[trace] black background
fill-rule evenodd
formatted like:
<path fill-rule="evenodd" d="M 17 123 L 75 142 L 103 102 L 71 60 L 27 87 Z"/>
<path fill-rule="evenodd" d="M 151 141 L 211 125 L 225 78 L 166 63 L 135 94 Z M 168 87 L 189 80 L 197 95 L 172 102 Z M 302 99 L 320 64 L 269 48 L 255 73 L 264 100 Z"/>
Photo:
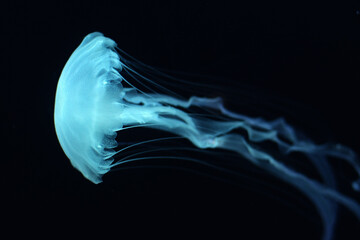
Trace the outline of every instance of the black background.
<path fill-rule="evenodd" d="M 279 239 L 321 239 L 321 221 L 315 209 L 307 199 L 290 187 L 270 178 L 261 181 L 274 181 L 269 184 L 284 191 L 275 191 L 250 181 L 230 184 L 199 174 L 173 169 L 142 168 L 111 173 L 101 184 L 95 185 L 85 179 L 71 165 L 58 143 L 53 124 L 53 110 L 57 80 L 66 61 L 85 35 L 94 31 L 100 31 L 117 42 L 119 47 L 147 64 L 175 71 L 195 73 L 221 79 L 216 83 L 225 88 L 239 89 L 238 100 L 233 101 L 234 96 L 225 101 L 233 110 L 241 112 L 243 103 L 265 106 L 260 101 L 280 102 L 283 115 L 296 125 L 301 126 L 307 134 L 321 140 L 328 138 L 359 150 L 359 118 L 358 114 L 360 66 L 360 5 L 355 1 L 285 1 L 281 2 L 265 1 L 78 1 L 71 3 L 60 1 L 37 2 L 10 1 L 1 6 L 2 66 L 2 106 L 5 121 L 2 132 L 5 143 L 2 158 L 3 211 L 9 213 L 3 216 L 10 225 L 27 232 L 43 233 L 44 228 L 53 230 L 52 234 L 68 234 L 70 229 L 78 229 L 83 234 L 103 234 L 109 232 L 118 237 L 132 225 L 133 234 L 165 234 L 170 238 L 179 235 L 186 237 L 210 237 L 252 239 L 271 237 Z M 335 239 L 359 239 L 359 221 L 345 209 L 341 208 Z M 250 164 L 244 171 L 255 180 Z M 265 113 L 265 117 L 277 117 L 282 115 Z"/>

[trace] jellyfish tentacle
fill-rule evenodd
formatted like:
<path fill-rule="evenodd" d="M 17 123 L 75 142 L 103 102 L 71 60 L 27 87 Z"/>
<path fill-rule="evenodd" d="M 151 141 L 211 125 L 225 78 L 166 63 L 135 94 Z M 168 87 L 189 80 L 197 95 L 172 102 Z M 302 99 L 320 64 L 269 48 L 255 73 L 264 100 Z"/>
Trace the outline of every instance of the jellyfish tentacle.
<path fill-rule="evenodd" d="M 154 102 L 158 104 L 160 103 L 187 108 L 193 106 L 206 107 L 219 110 L 227 115 L 243 121 L 236 121 L 220 122 L 212 120 L 203 120 L 197 119 L 191 120 L 187 114 L 181 110 L 166 106 L 152 111 L 157 113 L 157 117 L 152 116 L 150 119 L 160 125 L 155 125 L 154 129 L 161 125 L 158 121 L 162 121 L 165 119 L 159 118 L 159 113 L 175 114 L 183 120 L 186 119 L 184 123 L 175 119 L 166 119 L 161 127 L 164 131 L 164 125 L 169 124 L 167 129 L 180 127 L 183 131 L 175 131 L 175 133 L 188 137 L 196 146 L 204 148 L 214 148 L 219 147 L 226 148 L 226 146 L 220 146 L 218 141 L 214 139 L 218 136 L 227 133 L 236 128 L 244 128 L 249 134 L 249 139 L 255 142 L 259 141 L 270 140 L 275 142 L 283 147 L 287 148 L 287 152 L 296 151 L 303 152 L 309 156 L 317 156 L 312 158 L 313 163 L 322 161 L 317 168 L 321 174 L 326 169 L 327 174 L 322 174 L 324 176 L 330 176 L 331 169 L 325 160 L 320 160 L 322 155 L 330 155 L 339 157 L 348 160 L 357 171 L 359 167 L 353 152 L 347 148 L 337 145 L 333 148 L 329 145 L 322 145 L 318 146 L 309 141 L 299 140 L 293 129 L 282 120 L 275 121 L 271 124 L 262 120 L 255 120 L 248 117 L 243 119 L 242 115 L 238 115 L 226 110 L 222 103 L 221 98 L 215 98 L 211 99 L 207 98 L 193 97 L 186 101 L 157 94 L 151 94 L 149 98 L 145 96 L 139 96 L 138 101 L 147 104 Z M 278 138 L 277 135 L 285 131 L 291 133 L 292 144 L 286 143 Z M 271 159 L 271 163 L 275 166 L 279 163 L 266 155 L 262 152 L 257 151 L 256 156 L 267 156 L 265 159 Z M 251 128 L 251 124 L 259 127 L 263 127 L 267 131 L 259 131 Z M 334 187 L 334 180 L 328 177 L 327 183 Z M 281 126 L 274 129 L 271 128 L 271 125 Z M 193 132 L 191 135 L 185 134 L 185 132 Z M 212 130 L 204 131 L 207 127 Z M 340 201 L 347 202 L 341 198 L 339 198 Z M 253 149 L 248 149 L 255 153 Z M 189 126 L 186 123 L 191 123 Z M 279 133 L 278 130 L 283 130 Z M 231 150 L 236 151 L 236 149 Z"/>
<path fill-rule="evenodd" d="M 335 222 L 337 211 L 337 203 L 341 203 L 348 208 L 360 219 L 360 207 L 358 203 L 351 199 L 337 192 L 335 181 L 332 175 L 331 169 L 325 158 L 326 155 L 333 155 L 346 159 L 356 167 L 356 159 L 352 152 L 346 148 L 337 146 L 335 149 L 328 145 L 323 145 L 317 146 L 310 141 L 300 140 L 293 129 L 282 120 L 278 120 L 271 123 L 262 120 L 246 118 L 233 114 L 225 109 L 220 98 L 209 99 L 205 98 L 193 97 L 186 101 L 160 95 L 156 94 L 152 94 L 149 101 L 142 97 L 141 102 L 145 103 L 153 101 L 174 106 L 165 108 L 164 112 L 181 114 L 187 114 L 180 110 L 174 111 L 173 107 L 180 107 L 187 108 L 194 106 L 216 109 L 233 118 L 239 119 L 242 121 L 230 121 L 220 122 L 212 120 L 193 119 L 190 125 L 175 119 L 167 119 L 166 122 L 171 124 L 166 129 L 166 124 L 153 125 L 156 129 L 159 125 L 162 130 L 166 130 L 182 136 L 186 137 L 196 145 L 201 148 L 221 148 L 237 152 L 255 164 L 270 172 L 274 175 L 296 187 L 303 192 L 313 201 L 321 215 L 325 226 L 325 231 L 324 236 L 330 236 L 330 230 Z M 249 139 L 253 142 L 268 140 L 274 141 L 283 148 L 288 149 L 285 152 L 297 151 L 305 153 L 312 161 L 324 180 L 324 184 L 308 178 L 284 165 L 265 152 L 253 148 L 241 135 L 229 133 L 236 128 L 244 128 L 249 134 Z M 288 139 L 290 143 L 280 140 L 277 136 L 283 132 L 292 134 Z M 253 129 L 252 126 L 263 128 L 263 131 Z M 161 118 L 151 118 L 155 122 Z M 173 128 L 175 126 L 179 127 L 181 130 Z"/>

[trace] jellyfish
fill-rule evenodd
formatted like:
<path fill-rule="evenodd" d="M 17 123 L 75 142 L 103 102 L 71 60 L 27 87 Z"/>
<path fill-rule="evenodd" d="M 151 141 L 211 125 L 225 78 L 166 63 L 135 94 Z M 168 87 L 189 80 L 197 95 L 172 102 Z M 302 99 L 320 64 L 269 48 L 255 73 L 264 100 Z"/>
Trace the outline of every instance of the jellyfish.
<path fill-rule="evenodd" d="M 170 133 L 176 138 L 188 139 L 194 147 L 205 151 L 219 149 L 232 152 L 239 156 L 239 161 L 247 161 L 298 189 L 312 201 L 320 215 L 324 226 L 323 240 L 331 239 L 336 219 L 339 204 L 344 206 L 360 220 L 360 203 L 337 190 L 335 177 L 328 161 L 329 156 L 347 162 L 359 178 L 360 168 L 358 159 L 354 151 L 340 144 L 318 144 L 301 134 L 281 117 L 274 120 L 266 120 L 262 118 L 249 116 L 228 110 L 220 97 L 211 98 L 192 96 L 187 99 L 167 91 L 158 92 L 135 87 L 135 82 L 145 86 L 148 82 L 163 88 L 139 70 L 153 71 L 151 67 L 136 61 L 118 48 L 116 43 L 97 31 L 87 35 L 68 60 L 62 72 L 57 85 L 54 113 L 54 120 L 57 137 L 63 150 L 73 166 L 82 173 L 84 177 L 96 184 L 102 182 L 102 177 L 116 166 L 120 168 L 122 164 L 147 159 L 143 157 L 121 158 L 117 160 L 116 155 L 128 147 L 115 150 L 120 143 L 117 137 L 121 138 L 121 132 L 133 128 L 149 128 Z M 307 157 L 321 176 L 321 181 L 309 177 L 272 155 L 271 151 L 258 147 L 261 142 L 273 142 L 285 157 L 293 152 L 301 153 Z M 356 194 L 360 189 L 360 179 L 352 179 L 352 189 Z M 209 113 L 214 112 L 216 116 L 192 113 L 197 109 L 207 110 Z M 235 130 L 240 129 L 247 133 L 247 137 Z M 164 74 L 166 82 L 173 79 Z M 129 147 L 144 143 L 132 143 Z M 207 160 L 195 160 L 205 164 Z"/>

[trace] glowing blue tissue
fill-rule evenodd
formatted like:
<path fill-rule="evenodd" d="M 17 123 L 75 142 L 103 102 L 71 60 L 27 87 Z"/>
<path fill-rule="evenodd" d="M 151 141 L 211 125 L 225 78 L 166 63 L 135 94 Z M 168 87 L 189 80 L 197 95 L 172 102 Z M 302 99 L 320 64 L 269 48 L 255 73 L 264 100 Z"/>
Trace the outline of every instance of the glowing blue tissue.
<path fill-rule="evenodd" d="M 188 139 L 196 146 L 202 149 L 214 148 L 224 149 L 235 152 L 259 167 L 299 189 L 314 203 L 322 218 L 324 226 L 324 232 L 323 239 L 331 239 L 337 215 L 338 204 L 345 206 L 360 219 L 360 204 L 337 191 L 335 179 L 327 159 L 328 155 L 347 161 L 360 177 L 360 168 L 358 160 L 353 151 L 341 145 L 334 145 L 328 144 L 318 145 L 309 140 L 299 136 L 294 128 L 289 125 L 281 118 L 271 121 L 267 121 L 260 118 L 253 118 L 232 112 L 225 108 L 220 98 L 202 98 L 194 96 L 187 100 L 164 94 L 151 92 L 144 92 L 136 88 L 129 79 L 125 79 L 120 73 L 125 71 L 141 77 L 126 61 L 122 61 L 119 54 L 116 50 L 116 43 L 97 31 L 86 36 L 80 45 L 74 52 L 64 67 L 58 83 L 56 95 L 54 119 L 57 136 L 62 148 L 74 167 L 80 171 L 85 177 L 94 183 L 101 183 L 103 175 L 107 173 L 113 167 L 132 160 L 114 162 L 113 156 L 117 153 L 114 149 L 118 144 L 115 138 L 121 130 L 131 127 L 146 127 L 169 132 Z M 322 177 L 322 182 L 310 178 L 274 158 L 271 154 L 256 147 L 256 142 L 271 141 L 277 144 L 284 155 L 293 152 L 300 152 L 307 156 Z M 187 113 L 186 109 L 195 107 L 217 111 L 227 120 L 216 120 Z M 355 179 L 351 186 L 354 191 L 359 191 L 360 179 Z M 235 129 L 244 129 L 248 134 L 248 138 L 234 132 Z M 144 83 L 150 80 L 143 76 Z"/>

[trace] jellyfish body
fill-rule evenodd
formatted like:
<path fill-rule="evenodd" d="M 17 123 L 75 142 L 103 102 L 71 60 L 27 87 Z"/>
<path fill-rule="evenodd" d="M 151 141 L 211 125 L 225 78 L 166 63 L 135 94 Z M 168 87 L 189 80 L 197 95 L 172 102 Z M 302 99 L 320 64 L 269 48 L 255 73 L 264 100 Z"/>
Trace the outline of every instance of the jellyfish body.
<path fill-rule="evenodd" d="M 310 140 L 299 136 L 294 128 L 289 125 L 281 118 L 271 121 L 267 121 L 260 118 L 253 118 L 227 110 L 223 104 L 221 98 L 202 98 L 194 96 L 186 100 L 164 94 L 143 92 L 136 88 L 120 74 L 123 69 L 135 73 L 127 64 L 120 60 L 120 56 L 115 49 L 117 43 L 97 32 L 87 35 L 65 65 L 59 80 L 56 95 L 54 116 L 56 132 L 62 148 L 74 167 L 80 171 L 85 177 L 94 183 L 101 183 L 103 175 L 107 173 L 113 167 L 121 164 L 126 161 L 114 161 L 113 156 L 117 153 L 114 149 L 118 144 L 115 138 L 118 132 L 127 127 L 138 126 L 151 128 L 169 132 L 187 139 L 197 147 L 203 149 L 224 149 L 237 153 L 257 166 L 292 185 L 304 193 L 314 204 L 318 210 L 324 224 L 324 234 L 323 239 L 331 239 L 334 225 L 336 221 L 338 203 L 344 205 L 360 219 L 360 205 L 354 200 L 338 192 L 332 170 L 327 160 L 330 155 L 346 161 L 352 166 L 356 173 L 360 176 L 360 168 L 355 152 L 339 144 L 333 145 L 329 144 L 317 145 Z M 300 152 L 308 157 L 322 177 L 322 183 L 308 177 L 274 158 L 271 154 L 256 147 L 256 142 L 273 141 L 285 155 L 291 152 Z M 193 107 L 209 109 L 219 112 L 227 120 L 216 120 L 189 114 L 186 110 Z M 248 138 L 232 131 L 236 129 L 246 130 Z M 354 191 L 359 191 L 359 179 L 355 179 L 352 185 Z"/>

